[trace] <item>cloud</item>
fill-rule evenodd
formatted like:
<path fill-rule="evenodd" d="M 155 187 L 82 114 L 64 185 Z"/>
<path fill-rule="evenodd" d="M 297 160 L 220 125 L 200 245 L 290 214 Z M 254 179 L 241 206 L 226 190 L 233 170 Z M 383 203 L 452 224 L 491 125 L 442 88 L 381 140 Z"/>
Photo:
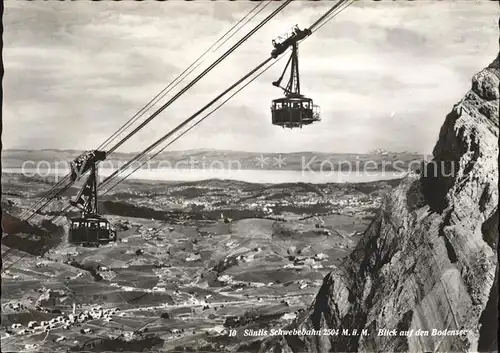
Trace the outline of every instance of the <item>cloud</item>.
<path fill-rule="evenodd" d="M 374 148 L 431 151 L 446 113 L 470 86 L 470 77 L 491 61 L 498 51 L 497 16 L 490 3 L 442 2 L 431 3 L 405 2 L 361 2 L 353 5 L 329 22 L 300 45 L 301 89 L 322 108 L 323 122 L 293 131 L 271 126 L 270 101 L 282 95 L 281 91 L 270 84 L 281 74 L 286 61 L 282 59 L 205 121 L 172 146 L 177 149 L 210 148 L 269 151 L 319 150 L 329 152 L 362 152 Z M 123 124 L 257 4 L 251 2 L 12 2 L 5 3 L 4 24 L 4 148 L 94 148 Z M 271 40 L 297 24 L 302 28 L 314 22 L 331 4 L 327 2 L 294 2 L 260 30 L 183 96 L 122 147 L 123 151 L 136 151 L 142 149 L 198 110 L 228 86 L 270 55 Z M 190 78 L 199 73 L 280 4 L 272 2 L 216 53 L 212 53 Z M 154 107 L 159 107 L 186 85 L 186 80 Z"/>

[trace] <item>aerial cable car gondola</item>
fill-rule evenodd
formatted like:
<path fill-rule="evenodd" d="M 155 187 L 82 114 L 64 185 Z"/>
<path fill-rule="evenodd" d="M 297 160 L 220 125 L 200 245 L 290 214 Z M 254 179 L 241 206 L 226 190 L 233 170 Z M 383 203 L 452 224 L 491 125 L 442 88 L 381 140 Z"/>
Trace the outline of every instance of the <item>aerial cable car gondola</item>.
<path fill-rule="evenodd" d="M 101 244 L 106 244 L 110 242 L 116 241 L 116 230 L 111 226 L 110 222 L 98 213 L 97 190 L 97 169 L 96 164 L 105 158 L 105 152 L 96 150 L 84 153 L 71 163 L 72 169 L 71 177 L 74 182 L 90 168 L 90 174 L 84 184 L 77 196 L 75 201 L 70 201 L 71 205 L 78 208 L 82 211 L 81 217 L 71 219 L 69 233 L 68 242 L 76 245 L 91 246 L 97 246 Z"/>
<path fill-rule="evenodd" d="M 313 104 L 313 100 L 304 96 L 300 92 L 300 83 L 298 61 L 298 42 L 312 33 L 309 29 L 301 30 L 296 25 L 291 34 L 281 41 L 274 40 L 272 41 L 274 48 L 271 55 L 274 59 L 286 50 L 290 45 L 293 49 L 290 57 L 280 78 L 272 83 L 274 86 L 282 88 L 286 97 L 276 99 L 272 101 L 271 109 L 272 115 L 272 124 L 289 128 L 301 127 L 304 125 L 308 125 L 320 120 L 320 111 L 319 106 Z M 286 87 L 279 86 L 289 66 L 291 66 L 290 77 Z"/>

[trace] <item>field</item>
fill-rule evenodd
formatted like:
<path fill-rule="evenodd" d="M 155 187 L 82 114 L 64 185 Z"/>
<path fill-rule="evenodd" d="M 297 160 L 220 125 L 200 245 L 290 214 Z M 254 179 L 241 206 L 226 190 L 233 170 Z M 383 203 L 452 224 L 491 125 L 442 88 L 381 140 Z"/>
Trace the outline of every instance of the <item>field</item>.
<path fill-rule="evenodd" d="M 253 343 L 262 337 L 243 336 L 244 328 L 278 328 L 284 326 L 311 302 L 327 272 L 339 265 L 356 244 L 377 208 L 383 194 L 392 188 L 398 181 L 343 185 L 326 184 L 322 185 L 300 184 L 267 185 L 215 180 L 192 183 L 148 183 L 136 181 L 127 182 L 102 200 L 101 208 L 118 231 L 119 241 L 98 248 L 76 247 L 67 243 L 67 225 L 63 220 L 48 231 L 47 219 L 56 214 L 77 190 L 72 189 L 43 213 L 38 215 L 28 225 L 19 221 L 19 214 L 53 185 L 51 180 L 31 179 L 15 174 L 2 174 L 2 204 L 4 229 L 2 254 L 10 248 L 18 249 L 8 262 L 19 260 L 2 275 L 2 351 L 64 352 L 69 351 L 140 351 L 144 350 L 175 351 L 254 351 Z M 236 328 L 237 335 L 230 338 L 227 332 Z"/>

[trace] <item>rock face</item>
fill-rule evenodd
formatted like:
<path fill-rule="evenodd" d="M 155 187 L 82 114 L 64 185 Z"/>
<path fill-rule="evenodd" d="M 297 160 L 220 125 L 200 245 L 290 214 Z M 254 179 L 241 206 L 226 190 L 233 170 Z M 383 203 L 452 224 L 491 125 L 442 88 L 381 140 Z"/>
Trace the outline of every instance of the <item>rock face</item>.
<path fill-rule="evenodd" d="M 433 160 L 425 165 L 418 173 L 408 176 L 393 193 L 386 198 L 377 216 L 366 231 L 363 238 L 342 269 L 336 270 L 325 277 L 323 284 L 309 310 L 288 327 L 308 330 L 339 329 L 340 335 L 280 336 L 266 340 L 261 347 L 261 352 L 402 351 L 487 351 L 496 349 L 498 272 L 497 261 L 498 227 L 498 170 L 499 88 L 500 78 L 498 57 L 491 65 L 474 76 L 471 89 L 446 117 L 433 153 Z M 432 329 L 445 330 L 467 330 L 465 335 L 457 336 L 432 336 Z M 401 331 L 414 330 L 412 336 L 378 336 L 380 329 Z M 365 329 L 365 335 L 342 335 L 342 329 Z M 416 336 L 416 330 L 429 330 L 429 336 Z"/>

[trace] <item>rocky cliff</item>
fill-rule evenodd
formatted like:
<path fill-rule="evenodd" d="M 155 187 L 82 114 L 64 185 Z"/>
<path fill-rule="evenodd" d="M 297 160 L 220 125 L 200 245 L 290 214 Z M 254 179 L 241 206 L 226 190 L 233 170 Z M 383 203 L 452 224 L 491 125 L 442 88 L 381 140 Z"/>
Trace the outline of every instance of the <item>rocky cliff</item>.
<path fill-rule="evenodd" d="M 363 238 L 342 269 L 336 270 L 325 277 L 323 284 L 310 308 L 289 327 L 310 330 L 339 329 L 339 335 L 279 336 L 265 341 L 260 352 L 397 351 L 482 351 L 496 349 L 498 272 L 497 261 L 498 227 L 498 163 L 499 97 L 500 72 L 498 57 L 491 65 L 474 76 L 471 89 L 446 117 L 433 153 L 433 160 L 425 165 L 418 173 L 408 176 L 385 201 Z M 396 330 L 397 336 L 378 335 L 381 329 Z M 448 335 L 431 335 L 436 328 Z M 429 335 L 417 335 L 417 330 L 428 331 Z M 342 329 L 349 329 L 349 335 L 342 335 Z"/>

